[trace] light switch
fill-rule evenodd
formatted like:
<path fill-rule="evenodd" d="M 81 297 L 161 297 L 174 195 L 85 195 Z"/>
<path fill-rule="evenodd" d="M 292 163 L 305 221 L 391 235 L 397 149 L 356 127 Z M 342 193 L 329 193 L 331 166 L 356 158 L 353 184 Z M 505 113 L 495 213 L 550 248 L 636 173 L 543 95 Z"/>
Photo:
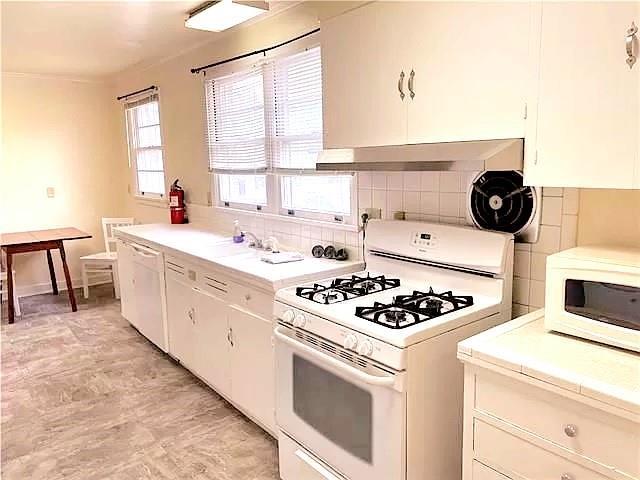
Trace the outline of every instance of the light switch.
<path fill-rule="evenodd" d="M 55 196 L 55 188 L 53 187 L 47 187 L 46 191 L 48 199 L 49 198 L 54 198 Z"/>

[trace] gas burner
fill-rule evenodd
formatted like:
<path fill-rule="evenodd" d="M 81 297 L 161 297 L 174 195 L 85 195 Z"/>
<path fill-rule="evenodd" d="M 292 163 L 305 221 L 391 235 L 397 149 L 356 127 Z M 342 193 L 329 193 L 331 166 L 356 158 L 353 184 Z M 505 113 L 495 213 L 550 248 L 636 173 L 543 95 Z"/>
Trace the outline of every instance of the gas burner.
<path fill-rule="evenodd" d="M 450 291 L 436 294 L 431 287 L 427 293 L 415 291 L 410 295 L 402 295 L 396 296 L 391 304 L 383 304 L 375 302 L 373 307 L 356 307 L 356 316 L 385 326 L 389 328 L 398 329 L 405 328 L 440 316 L 473 305 L 473 297 L 455 295 Z"/>
<path fill-rule="evenodd" d="M 315 284 L 310 287 L 298 287 L 296 290 L 296 295 L 321 304 L 331 304 L 344 301 L 393 288 L 400 286 L 400 279 L 387 278 L 383 275 L 372 277 L 368 272 L 366 276 L 353 275 L 349 278 L 337 278 L 331 281 L 329 285 Z"/>

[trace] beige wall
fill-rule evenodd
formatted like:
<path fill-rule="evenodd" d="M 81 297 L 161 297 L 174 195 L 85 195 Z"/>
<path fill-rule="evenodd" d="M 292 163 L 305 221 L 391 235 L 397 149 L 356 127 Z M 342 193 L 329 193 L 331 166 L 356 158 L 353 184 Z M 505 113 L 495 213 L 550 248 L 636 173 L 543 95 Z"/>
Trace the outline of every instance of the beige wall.
<path fill-rule="evenodd" d="M 114 87 L 113 95 L 119 95 L 155 84 L 159 87 L 163 142 L 165 146 L 165 173 L 167 184 L 179 177 L 185 188 L 187 202 L 203 205 L 209 204 L 210 183 L 207 168 L 203 98 L 203 75 L 192 75 L 189 69 L 278 43 L 307 32 L 319 26 L 319 21 L 357 5 L 362 2 L 305 2 L 258 23 L 233 29 L 218 40 L 142 71 L 134 70 L 117 75 L 113 80 Z M 140 221 L 157 220 L 168 221 L 169 215 L 157 208 L 149 207 L 140 202 L 130 201 L 129 212 Z M 125 159 L 127 146 L 125 137 L 124 115 L 119 115 L 120 144 L 120 156 Z"/>
<path fill-rule="evenodd" d="M 0 232 L 71 226 L 93 233 L 94 239 L 66 243 L 73 278 L 80 278 L 78 256 L 104 250 L 100 221 L 102 216 L 121 216 L 124 212 L 124 194 L 126 187 L 127 160 L 113 150 L 117 140 L 114 104 L 110 89 L 103 83 L 89 83 L 35 76 L 2 74 L 2 157 L 0 162 Z M 44 252 L 16 256 L 17 284 L 19 291 L 26 293 L 45 289 L 49 278 Z M 55 187 L 55 198 L 47 198 L 46 187 Z M 63 280 L 62 269 L 57 261 L 58 280 Z"/>
<path fill-rule="evenodd" d="M 640 247 L 640 190 L 582 189 L 581 193 L 579 222 L 578 227 L 578 245 L 596 245 L 601 244 Z"/>

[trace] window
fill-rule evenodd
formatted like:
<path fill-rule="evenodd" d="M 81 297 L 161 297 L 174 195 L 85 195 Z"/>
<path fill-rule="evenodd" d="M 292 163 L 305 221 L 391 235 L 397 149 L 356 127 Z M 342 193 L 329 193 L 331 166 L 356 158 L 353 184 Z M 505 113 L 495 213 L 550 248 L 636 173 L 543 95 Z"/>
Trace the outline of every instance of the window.
<path fill-rule="evenodd" d="M 153 197 L 162 197 L 165 193 L 165 184 L 163 164 L 163 151 L 160 128 L 158 96 L 155 94 L 125 105 L 125 110 L 130 161 L 134 167 L 135 172 L 136 194 Z"/>
<path fill-rule="evenodd" d="M 320 48 L 316 47 L 301 53 L 268 61 L 239 72 L 211 79 L 205 83 L 209 163 L 219 203 L 224 206 L 256 210 L 284 215 L 345 222 L 353 221 L 352 175 L 319 173 L 315 171 L 316 158 L 322 149 L 322 85 Z"/>

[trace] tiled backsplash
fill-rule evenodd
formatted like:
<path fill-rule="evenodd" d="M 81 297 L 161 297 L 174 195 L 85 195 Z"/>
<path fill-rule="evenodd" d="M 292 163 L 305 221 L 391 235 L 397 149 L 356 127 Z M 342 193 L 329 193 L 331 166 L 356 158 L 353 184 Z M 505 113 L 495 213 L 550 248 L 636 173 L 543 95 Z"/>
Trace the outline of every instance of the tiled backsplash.
<path fill-rule="evenodd" d="M 579 189 L 543 188 L 543 195 L 541 229 L 538 243 L 532 244 L 517 243 L 515 248 L 514 265 L 513 300 L 513 316 L 519 316 L 544 306 L 546 266 L 546 260 L 548 255 L 576 246 L 578 213 L 579 205 Z"/>
<path fill-rule="evenodd" d="M 466 213 L 466 196 L 469 185 L 478 172 L 374 172 L 358 174 L 358 200 L 360 212 L 364 209 L 372 207 L 381 209 L 383 218 L 391 219 L 395 211 L 405 211 L 408 219 L 454 224 L 472 224 Z"/>
<path fill-rule="evenodd" d="M 453 224 L 471 225 L 467 212 L 466 199 L 469 185 L 478 172 L 361 172 L 356 175 L 358 206 L 360 214 L 366 208 L 380 208 L 384 219 L 392 218 L 396 211 L 405 211 L 408 219 Z M 518 316 L 544 306 L 545 274 L 546 259 L 549 254 L 575 246 L 576 242 L 579 199 L 579 189 L 545 188 L 543 192 L 541 227 L 538 243 L 532 244 L 517 243 L 515 248 L 513 294 L 513 315 Z M 192 205 L 189 210 L 192 221 L 209 224 L 224 231 L 231 232 L 234 220 L 238 219 L 243 229 L 251 231 L 260 237 L 275 236 L 283 245 L 308 253 L 314 245 L 333 245 L 337 248 L 347 248 L 350 258 L 362 258 L 361 234 L 344 228 L 315 224 L 297 219 L 279 219 L 249 212 L 227 211 L 218 208 L 212 216 L 210 207 Z"/>

